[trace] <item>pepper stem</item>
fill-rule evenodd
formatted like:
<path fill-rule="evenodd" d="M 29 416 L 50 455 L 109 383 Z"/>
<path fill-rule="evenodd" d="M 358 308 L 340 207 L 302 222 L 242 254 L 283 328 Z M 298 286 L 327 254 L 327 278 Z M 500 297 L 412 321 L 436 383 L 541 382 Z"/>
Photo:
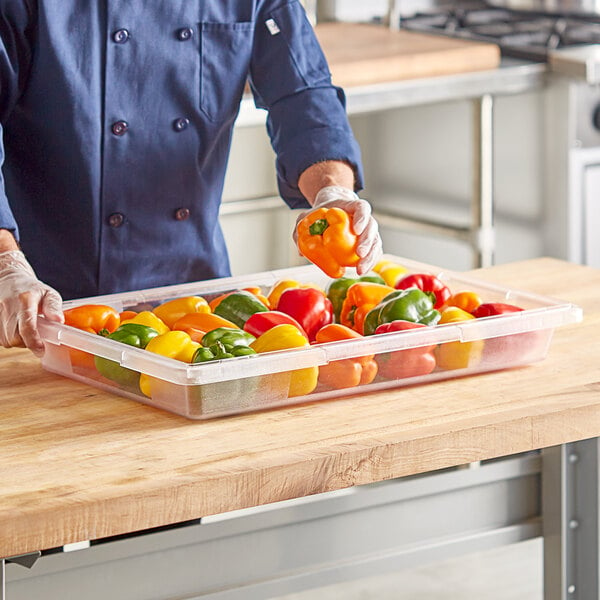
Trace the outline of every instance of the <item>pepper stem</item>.
<path fill-rule="evenodd" d="M 317 220 L 309 226 L 309 231 L 311 235 L 322 235 L 323 233 L 329 226 L 327 219 L 323 218 Z"/>

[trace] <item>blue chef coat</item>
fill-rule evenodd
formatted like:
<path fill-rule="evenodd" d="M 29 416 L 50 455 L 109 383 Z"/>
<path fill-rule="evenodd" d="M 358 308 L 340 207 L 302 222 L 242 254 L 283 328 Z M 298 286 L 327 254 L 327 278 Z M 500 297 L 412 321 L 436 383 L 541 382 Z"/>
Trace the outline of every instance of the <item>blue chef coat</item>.
<path fill-rule="evenodd" d="M 2 177 L 0 181 L 0 227 L 14 231 L 38 276 L 68 299 L 229 275 L 229 263 L 218 216 L 233 126 L 246 81 L 250 81 L 256 105 L 269 111 L 267 126 L 277 158 L 279 192 L 291 208 L 307 205 L 296 184 L 300 173 L 317 160 L 342 159 L 354 165 L 360 186 L 360 154 L 346 118 L 343 91 L 331 85 L 328 67 L 300 4 L 295 0 L 48 0 L 1 0 L 0 5 L 0 105 Z"/>

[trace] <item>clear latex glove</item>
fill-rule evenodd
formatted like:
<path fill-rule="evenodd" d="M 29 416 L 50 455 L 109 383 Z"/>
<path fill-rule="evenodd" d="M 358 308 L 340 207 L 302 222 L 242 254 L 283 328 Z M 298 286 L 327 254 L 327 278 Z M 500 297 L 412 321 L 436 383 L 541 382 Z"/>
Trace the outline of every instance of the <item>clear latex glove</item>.
<path fill-rule="evenodd" d="M 50 320 L 60 322 L 64 322 L 61 296 L 52 288 L 38 280 L 32 268 L 21 251 L 15 250 L 0 253 L 0 345 L 6 347 L 25 346 L 38 356 L 42 355 L 44 351 L 44 345 L 37 329 L 38 313 Z"/>
<path fill-rule="evenodd" d="M 372 211 L 369 202 L 361 198 L 354 192 L 347 188 L 339 186 L 329 186 L 321 189 L 317 194 L 311 210 L 305 211 L 298 216 L 294 230 L 293 239 L 297 244 L 297 224 L 308 214 L 313 210 L 320 208 L 338 207 L 346 211 L 351 216 L 353 229 L 358 236 L 357 255 L 362 258 L 357 265 L 357 274 L 363 275 L 370 271 L 379 259 L 382 253 L 382 243 L 377 222 L 372 216 Z"/>

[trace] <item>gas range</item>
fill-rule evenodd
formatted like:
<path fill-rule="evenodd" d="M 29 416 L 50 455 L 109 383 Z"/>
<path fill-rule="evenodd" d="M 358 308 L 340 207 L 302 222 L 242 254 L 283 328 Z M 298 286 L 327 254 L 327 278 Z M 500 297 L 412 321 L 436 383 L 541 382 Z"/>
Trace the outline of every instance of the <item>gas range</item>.
<path fill-rule="evenodd" d="M 491 6 L 483 2 L 474 2 L 435 6 L 430 10 L 403 16 L 400 21 L 400 27 L 404 29 L 437 34 L 458 38 L 491 42 L 498 45 L 503 56 L 513 57 L 546 63 L 554 50 L 600 44 L 600 15 L 585 16 L 577 14 L 560 14 L 515 10 Z"/>

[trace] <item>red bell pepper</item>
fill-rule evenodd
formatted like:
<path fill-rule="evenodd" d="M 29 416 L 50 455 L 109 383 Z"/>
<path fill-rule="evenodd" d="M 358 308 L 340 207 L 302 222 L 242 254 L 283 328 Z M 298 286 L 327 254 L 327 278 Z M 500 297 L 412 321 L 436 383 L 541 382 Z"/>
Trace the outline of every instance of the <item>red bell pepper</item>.
<path fill-rule="evenodd" d="M 283 291 L 279 299 L 276 310 L 287 314 L 295 319 L 306 333 L 310 342 L 314 342 L 316 333 L 323 326 L 333 322 L 333 307 L 331 302 L 327 297 L 324 291 L 314 288 L 290 288 Z"/>
<path fill-rule="evenodd" d="M 523 308 L 510 304 L 497 302 L 495 303 L 483 303 L 478 306 L 471 313 L 474 317 L 479 318 L 523 311 Z"/>
<path fill-rule="evenodd" d="M 379 367 L 379 375 L 388 379 L 398 379 L 426 375 L 432 372 L 436 365 L 434 353 L 436 346 L 435 344 L 379 354 L 375 357 Z M 398 320 L 379 325 L 374 334 L 380 334 L 430 327 L 424 324 Z"/>
<path fill-rule="evenodd" d="M 292 316 L 280 311 L 270 310 L 272 311 L 260 312 L 256 313 L 249 317 L 243 327 L 244 331 L 248 332 L 257 338 L 270 329 L 278 325 L 285 324 L 290 324 L 294 326 L 308 339 L 308 337 L 300 324 Z"/>
<path fill-rule="evenodd" d="M 434 308 L 438 309 L 451 297 L 451 290 L 437 277 L 431 274 L 422 273 L 410 274 L 403 277 L 395 284 L 395 289 L 407 289 L 413 287 L 417 288 L 424 292 L 429 294 L 434 302 Z"/>
<path fill-rule="evenodd" d="M 517 364 L 525 361 L 524 359 L 532 350 L 536 350 L 539 344 L 543 341 L 542 332 L 530 331 L 522 333 L 513 334 L 486 339 L 482 359 L 499 367 L 505 364 Z M 480 304 L 472 313 L 474 317 L 481 318 L 499 316 L 522 312 L 524 308 L 506 303 L 497 302 Z"/>

